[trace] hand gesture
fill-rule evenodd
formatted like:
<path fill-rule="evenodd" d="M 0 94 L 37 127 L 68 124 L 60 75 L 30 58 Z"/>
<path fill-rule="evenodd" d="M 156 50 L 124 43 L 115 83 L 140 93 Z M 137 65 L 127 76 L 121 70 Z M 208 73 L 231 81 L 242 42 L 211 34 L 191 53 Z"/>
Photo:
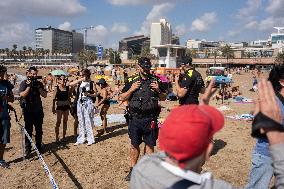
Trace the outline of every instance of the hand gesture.
<path fill-rule="evenodd" d="M 176 74 L 178 75 L 175 75 L 175 82 L 178 82 L 180 78 L 180 74 Z"/>
<path fill-rule="evenodd" d="M 141 83 L 142 82 L 138 81 L 134 83 L 133 83 L 130 89 L 132 92 L 133 92 L 138 89 L 141 85 Z"/>
<path fill-rule="evenodd" d="M 281 111 L 278 104 L 272 84 L 264 79 L 262 79 L 259 83 L 258 85 L 259 89 L 259 100 L 256 102 L 255 113 L 260 112 L 264 113 L 263 114 L 277 122 L 282 124 L 282 116 Z M 275 144 L 282 143 L 284 142 L 284 132 L 279 131 L 272 128 L 268 129 L 260 129 L 260 131 L 263 135 L 265 132 L 267 136 L 271 145 Z"/>
<path fill-rule="evenodd" d="M 158 92 L 159 92 L 159 86 L 157 81 L 153 81 L 150 85 L 151 88 Z"/>
<path fill-rule="evenodd" d="M 211 97 L 212 97 L 217 90 L 217 88 L 213 88 L 214 84 L 215 84 L 215 80 L 213 79 L 212 78 L 208 86 L 205 90 L 204 94 L 202 95 L 200 99 L 201 101 L 200 100 L 200 105 L 208 105 Z"/>

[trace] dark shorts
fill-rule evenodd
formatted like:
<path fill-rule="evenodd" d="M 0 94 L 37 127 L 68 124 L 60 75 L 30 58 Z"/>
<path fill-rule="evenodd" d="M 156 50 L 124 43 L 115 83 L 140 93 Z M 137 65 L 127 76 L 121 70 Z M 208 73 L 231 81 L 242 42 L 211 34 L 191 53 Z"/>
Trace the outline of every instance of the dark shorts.
<path fill-rule="evenodd" d="M 10 143 L 10 120 L 2 120 L 1 122 L 0 120 L 1 125 L 0 126 L 0 143 L 2 144 L 6 144 Z"/>
<path fill-rule="evenodd" d="M 57 106 L 56 110 L 62 111 L 66 111 L 70 109 L 70 106 L 68 105 L 64 105 L 66 106 Z"/>
<path fill-rule="evenodd" d="M 143 141 L 146 145 L 151 146 L 156 146 L 156 140 L 158 139 L 158 135 L 159 129 L 158 130 L 157 120 L 154 120 L 155 122 L 155 127 L 153 128 L 151 128 L 151 123 L 153 120 L 152 118 L 144 118 L 138 119 L 140 118 L 131 117 L 131 119 L 129 119 L 128 131 L 129 137 L 131 140 L 131 144 L 136 147 L 138 147 Z"/>

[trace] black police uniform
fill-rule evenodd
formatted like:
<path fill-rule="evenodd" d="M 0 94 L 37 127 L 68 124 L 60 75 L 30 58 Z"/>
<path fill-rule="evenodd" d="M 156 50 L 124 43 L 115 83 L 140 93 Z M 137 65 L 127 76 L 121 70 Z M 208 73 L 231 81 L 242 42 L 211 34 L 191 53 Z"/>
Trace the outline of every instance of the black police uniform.
<path fill-rule="evenodd" d="M 25 128 L 30 136 L 32 136 L 33 128 L 34 125 L 36 133 L 35 137 L 36 145 L 37 146 L 39 150 L 41 150 L 42 138 L 43 133 L 42 128 L 44 115 L 42 103 L 40 95 L 39 88 L 45 89 L 44 88 L 43 84 L 39 81 L 35 81 L 33 85 L 36 87 L 31 87 L 29 94 L 23 99 L 21 99 L 21 105 L 23 112 L 25 124 Z M 20 85 L 19 92 L 22 92 L 26 90 L 26 88 L 30 85 L 26 84 L 26 80 L 23 80 Z M 31 152 L 31 144 L 26 136 L 25 140 L 27 153 Z"/>
<path fill-rule="evenodd" d="M 181 88 L 184 88 L 188 90 L 184 97 L 180 98 L 179 101 L 180 105 L 191 104 L 199 104 L 198 98 L 200 93 L 201 89 L 205 87 L 205 86 L 204 82 L 200 73 L 193 69 L 194 70 L 189 70 L 183 75 L 182 76 L 179 82 Z"/>
<path fill-rule="evenodd" d="M 141 84 L 140 88 L 133 92 L 129 100 L 128 110 L 129 116 L 128 133 L 131 140 L 131 145 L 138 147 L 143 141 L 147 145 L 151 146 L 155 146 L 158 135 L 157 119 L 159 115 L 161 109 L 158 103 L 159 99 L 159 94 L 150 87 L 150 85 L 153 81 L 157 81 L 161 92 L 163 92 L 160 79 L 153 75 L 149 74 L 148 79 L 144 80 L 137 74 L 130 77 L 126 80 L 125 85 L 122 91 L 124 93 L 128 91 L 131 87 L 133 83 L 134 83 L 140 80 Z"/>

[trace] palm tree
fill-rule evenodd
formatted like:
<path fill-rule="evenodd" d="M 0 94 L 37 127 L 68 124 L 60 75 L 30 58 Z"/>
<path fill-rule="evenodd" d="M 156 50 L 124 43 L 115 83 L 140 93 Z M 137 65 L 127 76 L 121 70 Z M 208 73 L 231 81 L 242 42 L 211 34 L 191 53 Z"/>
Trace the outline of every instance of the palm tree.
<path fill-rule="evenodd" d="M 218 49 L 214 49 L 211 53 L 211 54 L 214 58 L 214 66 L 216 66 L 216 59 L 218 55 Z"/>
<path fill-rule="evenodd" d="M 275 59 L 275 63 L 280 64 L 284 64 L 284 53 L 283 52 L 279 52 L 276 57 Z"/>
<path fill-rule="evenodd" d="M 226 44 L 225 46 L 221 47 L 221 49 L 220 49 L 222 53 L 222 56 L 226 58 L 227 59 L 227 63 L 228 63 L 228 59 L 231 58 L 235 57 L 234 56 L 233 50 L 232 50 L 231 46 L 230 46 Z"/>

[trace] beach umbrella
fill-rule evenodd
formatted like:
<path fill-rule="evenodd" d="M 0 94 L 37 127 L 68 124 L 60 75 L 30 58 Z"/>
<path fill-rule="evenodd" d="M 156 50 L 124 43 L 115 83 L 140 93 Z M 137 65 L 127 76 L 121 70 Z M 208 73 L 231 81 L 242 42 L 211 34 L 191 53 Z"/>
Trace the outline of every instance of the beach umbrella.
<path fill-rule="evenodd" d="M 76 68 L 72 68 L 68 70 L 68 73 L 72 73 L 80 71 Z"/>
<path fill-rule="evenodd" d="M 63 70 L 54 70 L 50 73 L 54 76 L 62 76 L 60 75 L 68 76 L 68 73 Z"/>

